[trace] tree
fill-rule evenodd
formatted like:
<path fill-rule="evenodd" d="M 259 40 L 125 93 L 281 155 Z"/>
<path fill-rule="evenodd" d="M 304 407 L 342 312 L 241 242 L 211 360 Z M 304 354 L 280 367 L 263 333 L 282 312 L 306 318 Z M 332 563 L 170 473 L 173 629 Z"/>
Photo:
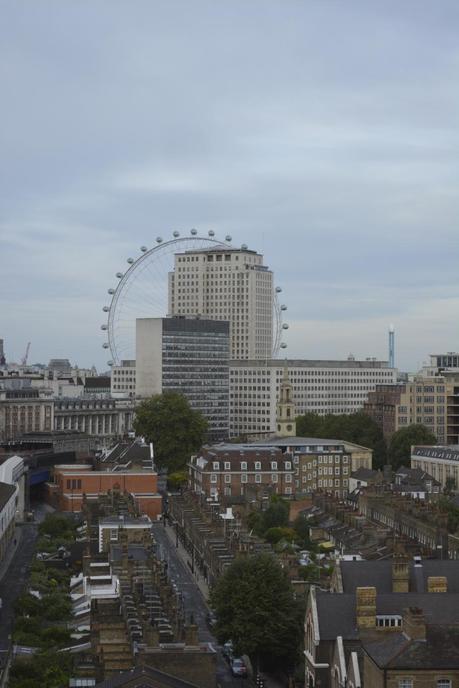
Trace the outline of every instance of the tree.
<path fill-rule="evenodd" d="M 394 433 L 389 444 L 388 457 L 393 470 L 397 470 L 400 466 L 405 465 L 409 466 L 411 459 L 411 447 L 414 445 L 432 445 L 436 444 L 437 440 L 434 434 L 423 425 L 419 424 L 414 424 L 398 430 Z"/>
<path fill-rule="evenodd" d="M 193 452 L 199 449 L 205 440 L 207 431 L 207 422 L 200 412 L 193 410 L 184 396 L 174 392 L 166 392 L 159 395 L 155 395 L 139 404 L 137 408 L 134 423 L 134 429 L 137 435 L 145 437 L 146 441 L 153 443 L 156 464 L 160 467 L 166 467 L 171 471 L 183 469 Z"/>
<path fill-rule="evenodd" d="M 216 633 L 219 642 L 233 641 L 235 655 L 248 654 L 256 667 L 259 662 L 266 667 L 273 661 L 279 667 L 290 668 L 296 659 L 302 636 L 302 611 L 295 601 L 292 588 L 286 572 L 282 568 L 279 561 L 269 554 L 264 553 L 253 556 L 237 558 L 218 581 L 211 595 L 211 604 L 217 615 Z"/>
<path fill-rule="evenodd" d="M 387 451 L 386 444 L 382 430 L 372 418 L 363 412 L 359 412 L 352 414 L 328 414 L 323 416 L 313 413 L 307 413 L 297 418 L 296 423 L 298 436 L 333 438 L 355 443 L 373 450 L 373 466 L 378 469 L 385 464 Z"/>
<path fill-rule="evenodd" d="M 257 533 L 262 536 L 271 528 L 280 527 L 287 527 L 289 520 L 289 504 L 281 498 L 273 496 L 269 506 L 265 511 L 261 512 L 259 523 L 257 525 Z"/>

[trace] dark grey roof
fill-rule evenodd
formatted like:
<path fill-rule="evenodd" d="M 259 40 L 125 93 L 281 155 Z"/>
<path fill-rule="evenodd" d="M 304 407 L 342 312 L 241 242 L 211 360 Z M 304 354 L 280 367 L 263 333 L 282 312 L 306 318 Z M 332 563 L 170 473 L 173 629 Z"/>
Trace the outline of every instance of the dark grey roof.
<path fill-rule="evenodd" d="M 454 625 L 458 622 L 459 594 L 437 593 L 391 593 L 376 596 L 376 615 L 402 615 L 405 608 L 416 607 L 423 610 L 428 624 L 443 624 Z M 359 639 L 359 631 L 356 622 L 356 598 L 354 594 L 335 594 L 318 592 L 316 595 L 319 624 L 319 632 L 321 640 L 335 640 L 338 635 L 342 636 L 345 640 Z"/>
<path fill-rule="evenodd" d="M 343 589 L 343 593 L 355 593 L 356 588 L 370 585 L 376 587 L 378 594 L 392 592 L 392 559 L 375 561 L 340 561 Z M 459 593 L 459 560 L 421 559 L 421 566 L 415 566 L 413 561 L 409 561 L 409 584 L 411 592 L 422 592 L 427 589 L 427 580 L 429 576 L 443 576 L 447 577 L 448 593 Z"/>
<path fill-rule="evenodd" d="M 137 561 L 146 561 L 148 558 L 148 554 L 143 545 L 129 544 L 128 547 L 128 558 Z M 113 561 L 120 561 L 122 557 L 122 546 L 118 545 L 113 545 L 111 549 L 112 553 L 112 557 Z"/>
<path fill-rule="evenodd" d="M 151 686 L 155 688 L 199 688 L 197 685 L 172 676 L 153 668 L 145 666 L 141 666 L 129 671 L 123 672 L 118 675 L 115 675 L 102 682 L 97 684 L 97 688 L 117 688 L 131 685 L 140 688 L 147 688 Z"/>
<path fill-rule="evenodd" d="M 0 511 L 2 510 L 9 500 L 14 493 L 16 488 L 12 485 L 4 482 L 0 482 Z"/>
<path fill-rule="evenodd" d="M 403 669 L 459 669 L 459 625 L 446 627 L 441 627 L 437 625 L 427 627 L 426 641 L 419 641 L 408 639 L 404 633 L 389 634 L 374 642 L 363 644 L 365 650 L 380 667 Z"/>
<path fill-rule="evenodd" d="M 366 480 L 374 478 L 378 475 L 379 472 L 375 470 L 362 467 L 359 467 L 357 470 L 351 473 L 351 477 L 360 480 Z"/>
<path fill-rule="evenodd" d="M 84 386 L 89 389 L 94 388 L 107 388 L 109 389 L 111 385 L 111 381 L 110 377 L 106 376 L 90 376 L 85 379 Z M 81 382 L 78 383 L 81 384 Z"/>
<path fill-rule="evenodd" d="M 412 452 L 412 456 L 426 457 L 432 459 L 448 460 L 459 461 L 459 447 L 455 446 L 432 446 L 415 446 Z"/>

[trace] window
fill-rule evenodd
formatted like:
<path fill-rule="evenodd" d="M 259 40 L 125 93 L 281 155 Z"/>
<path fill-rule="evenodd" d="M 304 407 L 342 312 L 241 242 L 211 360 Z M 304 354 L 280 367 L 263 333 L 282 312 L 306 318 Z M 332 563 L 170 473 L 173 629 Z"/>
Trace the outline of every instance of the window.
<path fill-rule="evenodd" d="M 230 474 L 226 474 L 224 477 L 225 483 L 231 483 L 231 476 Z"/>
<path fill-rule="evenodd" d="M 210 479 L 211 483 L 215 483 L 217 482 L 217 478 L 216 474 L 211 474 L 211 478 Z"/>
<path fill-rule="evenodd" d="M 225 460 L 224 465 L 225 470 L 230 470 L 231 467 L 230 462 L 226 462 Z"/>
<path fill-rule="evenodd" d="M 241 466 L 241 471 L 247 470 L 247 462 L 243 461 L 242 463 L 241 461 L 240 468 Z"/>
<path fill-rule="evenodd" d="M 339 475 L 340 473 L 340 469 L 339 467 L 335 467 L 335 475 Z"/>
<path fill-rule="evenodd" d="M 271 480 L 273 483 L 277 483 L 278 481 L 278 475 L 276 474 L 272 474 L 271 476 Z"/>
<path fill-rule="evenodd" d="M 409 678 L 403 678 L 398 681 L 398 688 L 413 688 L 413 679 Z"/>
<path fill-rule="evenodd" d="M 260 474 L 256 474 L 255 477 L 255 482 L 257 483 L 261 483 L 261 476 Z"/>
<path fill-rule="evenodd" d="M 271 464 L 271 469 L 273 470 L 277 470 L 277 461 L 272 461 Z"/>
<path fill-rule="evenodd" d="M 285 477 L 285 481 L 288 483 L 292 482 L 292 478 L 291 474 L 287 474 Z"/>
<path fill-rule="evenodd" d="M 437 682 L 437 688 L 451 688 L 452 685 L 451 680 L 452 679 L 438 679 Z"/>
<path fill-rule="evenodd" d="M 247 483 L 248 481 L 247 475 L 248 474 L 244 473 L 242 474 L 241 475 L 241 483 Z"/>
<path fill-rule="evenodd" d="M 261 462 L 257 461 L 255 463 L 255 470 L 261 470 Z"/>
<path fill-rule="evenodd" d="M 213 462 L 213 469 L 215 470 L 219 470 L 219 462 Z"/>
<path fill-rule="evenodd" d="M 286 461 L 285 464 L 285 469 L 287 470 L 291 470 L 291 463 L 290 461 Z"/>
<path fill-rule="evenodd" d="M 114 529 L 110 529 L 110 540 L 113 541 L 117 541 L 118 539 L 118 529 L 116 528 Z"/>

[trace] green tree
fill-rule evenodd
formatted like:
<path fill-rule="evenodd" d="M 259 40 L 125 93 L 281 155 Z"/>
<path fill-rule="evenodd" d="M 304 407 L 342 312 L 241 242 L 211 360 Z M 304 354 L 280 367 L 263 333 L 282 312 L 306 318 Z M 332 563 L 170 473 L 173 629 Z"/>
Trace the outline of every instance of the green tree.
<path fill-rule="evenodd" d="M 218 581 L 211 595 L 211 604 L 217 615 L 216 633 L 219 642 L 233 641 L 235 654 L 248 654 L 255 665 L 259 662 L 264 667 L 272 661 L 279 667 L 290 668 L 297 657 L 302 635 L 302 613 L 294 598 L 292 587 L 286 573 L 272 555 L 264 553 L 255 556 L 241 557 L 235 560 Z"/>
<path fill-rule="evenodd" d="M 277 527 L 284 527 L 288 526 L 289 518 L 289 506 L 288 502 L 279 497 L 273 496 L 271 499 L 269 507 L 265 511 L 261 512 L 260 518 L 256 526 L 257 530 L 257 534 L 263 536 L 269 529 Z"/>
<path fill-rule="evenodd" d="M 411 459 L 411 447 L 414 445 L 432 445 L 436 444 L 437 440 L 434 434 L 423 425 L 419 424 L 414 424 L 400 429 L 394 433 L 390 441 L 388 452 L 388 458 L 393 470 L 397 470 L 401 465 L 409 466 Z"/>
<path fill-rule="evenodd" d="M 61 688 L 68 685 L 73 665 L 73 656 L 67 653 L 60 653 L 44 651 L 34 655 L 28 660 L 16 660 L 13 664 L 11 671 L 9 683 L 10 688 L 36 688 L 38 685 L 41 688 Z"/>
<path fill-rule="evenodd" d="M 353 414 L 328 414 L 323 416 L 313 413 L 307 413 L 297 418 L 296 423 L 298 436 L 332 438 L 355 443 L 373 450 L 373 466 L 380 469 L 386 462 L 387 451 L 386 444 L 382 430 L 372 418 L 363 412 L 358 412 Z"/>
<path fill-rule="evenodd" d="M 265 532 L 264 537 L 268 543 L 272 544 L 276 544 L 282 540 L 286 540 L 290 542 L 294 541 L 296 533 L 292 528 L 284 527 L 278 527 L 271 527 Z"/>
<path fill-rule="evenodd" d="M 71 518 L 59 513 L 53 513 L 46 516 L 44 520 L 39 526 L 39 534 L 43 536 L 46 535 L 52 538 L 60 538 L 66 540 L 74 540 L 77 525 Z"/>
<path fill-rule="evenodd" d="M 207 422 L 200 412 L 193 410 L 184 396 L 174 392 L 167 392 L 154 396 L 140 403 L 136 410 L 134 429 L 137 435 L 142 436 L 154 445 L 155 463 L 160 467 L 166 467 L 171 471 L 176 471 L 184 468 L 192 453 L 198 449 L 205 441 L 207 430 Z"/>

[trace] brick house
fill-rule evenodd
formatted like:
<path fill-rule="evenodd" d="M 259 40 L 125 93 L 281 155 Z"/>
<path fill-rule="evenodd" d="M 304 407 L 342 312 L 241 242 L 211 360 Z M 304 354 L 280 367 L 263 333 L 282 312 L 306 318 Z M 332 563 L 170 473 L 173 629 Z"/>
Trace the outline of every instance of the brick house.
<path fill-rule="evenodd" d="M 255 446 L 248 444 L 219 444 L 203 447 L 198 454 L 192 456 L 188 464 L 189 472 L 189 482 L 191 490 L 198 495 L 204 495 L 209 498 L 243 497 L 254 488 L 269 488 L 272 493 L 291 498 L 295 491 L 293 459 L 290 454 L 282 452 L 279 447 L 265 446 Z"/>

